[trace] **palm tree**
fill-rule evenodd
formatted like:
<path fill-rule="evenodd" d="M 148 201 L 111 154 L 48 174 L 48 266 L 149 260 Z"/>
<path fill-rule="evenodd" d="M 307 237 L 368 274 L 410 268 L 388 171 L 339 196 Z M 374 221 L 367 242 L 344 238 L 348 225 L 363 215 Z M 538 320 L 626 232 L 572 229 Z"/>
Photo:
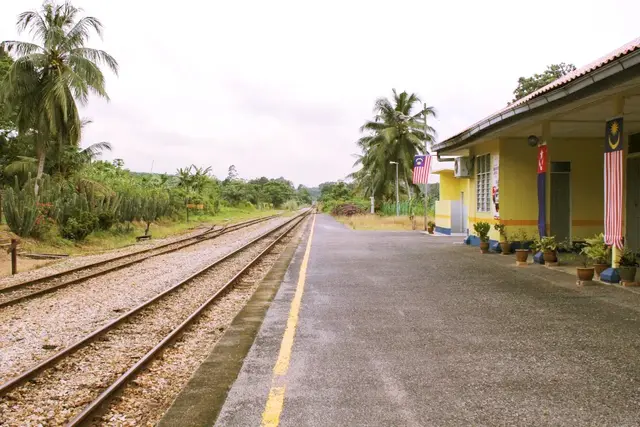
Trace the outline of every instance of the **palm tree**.
<path fill-rule="evenodd" d="M 18 41 L 3 41 L 0 46 L 16 58 L 0 85 L 0 91 L 9 103 L 17 108 L 16 124 L 20 133 L 33 135 L 38 159 L 35 192 L 38 193 L 38 183 L 43 174 L 47 148 L 54 143 L 77 146 L 80 142 L 82 122 L 75 102 L 86 105 L 90 94 L 109 99 L 105 89 L 105 78 L 98 64 L 104 64 L 116 74 L 118 69 L 117 61 L 104 51 L 85 47 L 92 30 L 102 37 L 102 24 L 94 17 L 78 17 L 82 10 L 68 3 L 58 4 L 53 1 L 45 1 L 40 10 L 24 12 L 18 16 L 17 26 L 20 33 L 27 29 L 37 43 Z"/>
<path fill-rule="evenodd" d="M 395 166 L 391 165 L 389 161 L 397 161 L 404 184 L 405 191 L 410 195 L 412 186 L 411 181 L 414 156 L 426 152 L 428 143 L 434 140 L 435 130 L 428 125 L 425 132 L 424 117 L 436 117 L 436 113 L 433 107 L 421 108 L 422 101 L 416 94 L 400 93 L 393 89 L 393 99 L 379 98 L 374 102 L 374 119 L 366 122 L 359 130 L 365 135 L 358 140 L 357 144 L 363 154 L 353 166 L 362 165 L 361 169 L 352 175 L 358 181 L 358 185 L 364 189 L 366 195 L 373 195 L 378 198 L 392 194 L 395 177 Z"/>

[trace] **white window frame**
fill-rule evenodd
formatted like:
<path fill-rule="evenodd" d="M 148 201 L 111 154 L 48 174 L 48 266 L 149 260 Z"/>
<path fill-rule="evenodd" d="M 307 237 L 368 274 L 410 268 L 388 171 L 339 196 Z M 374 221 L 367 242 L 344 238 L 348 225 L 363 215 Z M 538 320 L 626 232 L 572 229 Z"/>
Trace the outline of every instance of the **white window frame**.
<path fill-rule="evenodd" d="M 476 184 L 476 212 L 483 213 L 491 213 L 491 190 L 492 186 L 491 179 L 491 153 L 486 153 L 481 155 L 476 156 L 476 166 L 475 170 Z"/>

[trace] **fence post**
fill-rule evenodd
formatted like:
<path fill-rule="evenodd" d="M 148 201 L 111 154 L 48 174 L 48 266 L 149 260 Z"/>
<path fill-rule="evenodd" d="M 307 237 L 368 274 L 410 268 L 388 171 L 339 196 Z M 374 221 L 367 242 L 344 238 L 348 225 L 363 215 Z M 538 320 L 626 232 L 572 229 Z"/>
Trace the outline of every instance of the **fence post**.
<path fill-rule="evenodd" d="M 9 251 L 11 255 L 11 274 L 13 275 L 17 274 L 17 250 L 18 240 L 16 239 L 11 239 L 11 244 L 9 250 Z"/>

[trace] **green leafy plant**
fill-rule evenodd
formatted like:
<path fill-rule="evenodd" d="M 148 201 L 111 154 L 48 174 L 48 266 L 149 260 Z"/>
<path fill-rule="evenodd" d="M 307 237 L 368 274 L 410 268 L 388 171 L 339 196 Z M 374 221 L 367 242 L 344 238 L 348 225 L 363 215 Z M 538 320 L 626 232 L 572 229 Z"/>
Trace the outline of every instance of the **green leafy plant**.
<path fill-rule="evenodd" d="M 488 235 L 491 227 L 489 223 L 485 222 L 478 222 L 474 224 L 474 230 L 477 234 L 481 241 L 482 242 L 487 242 L 489 241 L 489 237 Z"/>
<path fill-rule="evenodd" d="M 556 241 L 555 236 L 544 236 L 541 238 L 535 238 L 531 246 L 535 252 L 554 252 L 558 249 L 558 245 Z"/>
<path fill-rule="evenodd" d="M 298 201 L 294 199 L 291 199 L 283 204 L 283 209 L 293 211 L 298 209 L 299 208 Z"/>
<path fill-rule="evenodd" d="M 62 237 L 71 240 L 78 241 L 82 241 L 92 232 L 98 228 L 99 222 L 98 217 L 94 214 L 88 211 L 82 211 L 77 216 L 68 218 L 64 226 L 62 227 L 61 232 Z"/>
<path fill-rule="evenodd" d="M 167 195 L 161 192 L 149 192 L 144 195 L 142 205 L 142 212 L 141 219 L 146 223 L 145 236 L 148 235 L 151 223 L 163 216 L 167 213 L 169 206 L 169 201 Z"/>
<path fill-rule="evenodd" d="M 639 265 L 637 261 L 637 253 L 626 248 L 625 247 L 619 259 L 619 263 L 620 267 L 638 267 Z"/>
<path fill-rule="evenodd" d="M 512 239 L 515 241 L 524 242 L 529 241 L 529 236 L 524 228 L 519 228 L 514 234 L 513 232 Z"/>
<path fill-rule="evenodd" d="M 582 248 L 581 253 L 594 263 L 597 264 L 608 264 L 611 256 L 611 251 L 609 247 L 605 244 L 603 232 L 590 238 L 585 239 L 586 245 Z"/>
<path fill-rule="evenodd" d="M 506 227 L 505 224 L 496 223 L 495 225 L 494 223 L 494 229 L 499 232 L 500 236 L 501 236 L 502 240 L 506 242 L 509 241 L 506 231 Z"/>
<path fill-rule="evenodd" d="M 38 214 L 38 210 L 35 196 L 32 188 L 24 188 L 21 190 L 17 189 L 17 180 L 16 182 L 16 189 L 10 187 L 5 190 L 3 198 L 3 209 L 6 221 L 11 231 L 16 234 L 23 237 L 29 236 L 34 228 Z"/>
<path fill-rule="evenodd" d="M 436 225 L 434 221 L 428 221 L 427 225 L 429 226 L 427 227 L 434 228 L 435 228 Z"/>
<path fill-rule="evenodd" d="M 557 242 L 556 249 L 563 252 L 573 252 L 574 247 L 572 242 L 571 239 L 567 238 L 558 243 Z"/>

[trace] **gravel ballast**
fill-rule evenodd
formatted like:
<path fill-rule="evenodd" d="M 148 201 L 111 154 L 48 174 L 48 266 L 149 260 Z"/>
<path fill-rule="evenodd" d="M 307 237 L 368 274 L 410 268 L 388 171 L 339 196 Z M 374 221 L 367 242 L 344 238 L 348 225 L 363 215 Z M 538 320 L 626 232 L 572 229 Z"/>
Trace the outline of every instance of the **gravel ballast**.
<path fill-rule="evenodd" d="M 250 269 L 233 290 L 207 309 L 202 315 L 182 336 L 175 344 L 168 348 L 129 384 L 123 390 L 119 395 L 112 400 L 103 414 L 92 421 L 92 425 L 120 425 L 124 426 L 155 425 L 168 409 L 175 398 L 186 384 L 195 370 L 206 358 L 236 316 L 251 297 L 265 276 L 290 242 L 299 238 L 309 224 L 307 220 L 275 246 L 273 250 L 258 263 Z"/>
<path fill-rule="evenodd" d="M 146 308 L 88 345 L 62 360 L 55 367 L 46 370 L 27 383 L 10 392 L 0 400 L 0 418 L 8 425 L 37 425 L 42 422 L 51 425 L 58 425 L 66 422 L 103 389 L 150 349 L 194 310 L 229 280 L 249 261 L 259 254 L 275 237 L 271 236 L 260 241 L 238 254 L 224 261 L 204 274 Z"/>
<path fill-rule="evenodd" d="M 284 222 L 284 218 L 278 218 L 235 231 L 176 252 L 148 259 L 138 264 L 83 282 L 17 305 L 0 309 L 0 384 L 46 358 L 121 314 L 167 289 L 174 284 L 275 226 Z"/>

